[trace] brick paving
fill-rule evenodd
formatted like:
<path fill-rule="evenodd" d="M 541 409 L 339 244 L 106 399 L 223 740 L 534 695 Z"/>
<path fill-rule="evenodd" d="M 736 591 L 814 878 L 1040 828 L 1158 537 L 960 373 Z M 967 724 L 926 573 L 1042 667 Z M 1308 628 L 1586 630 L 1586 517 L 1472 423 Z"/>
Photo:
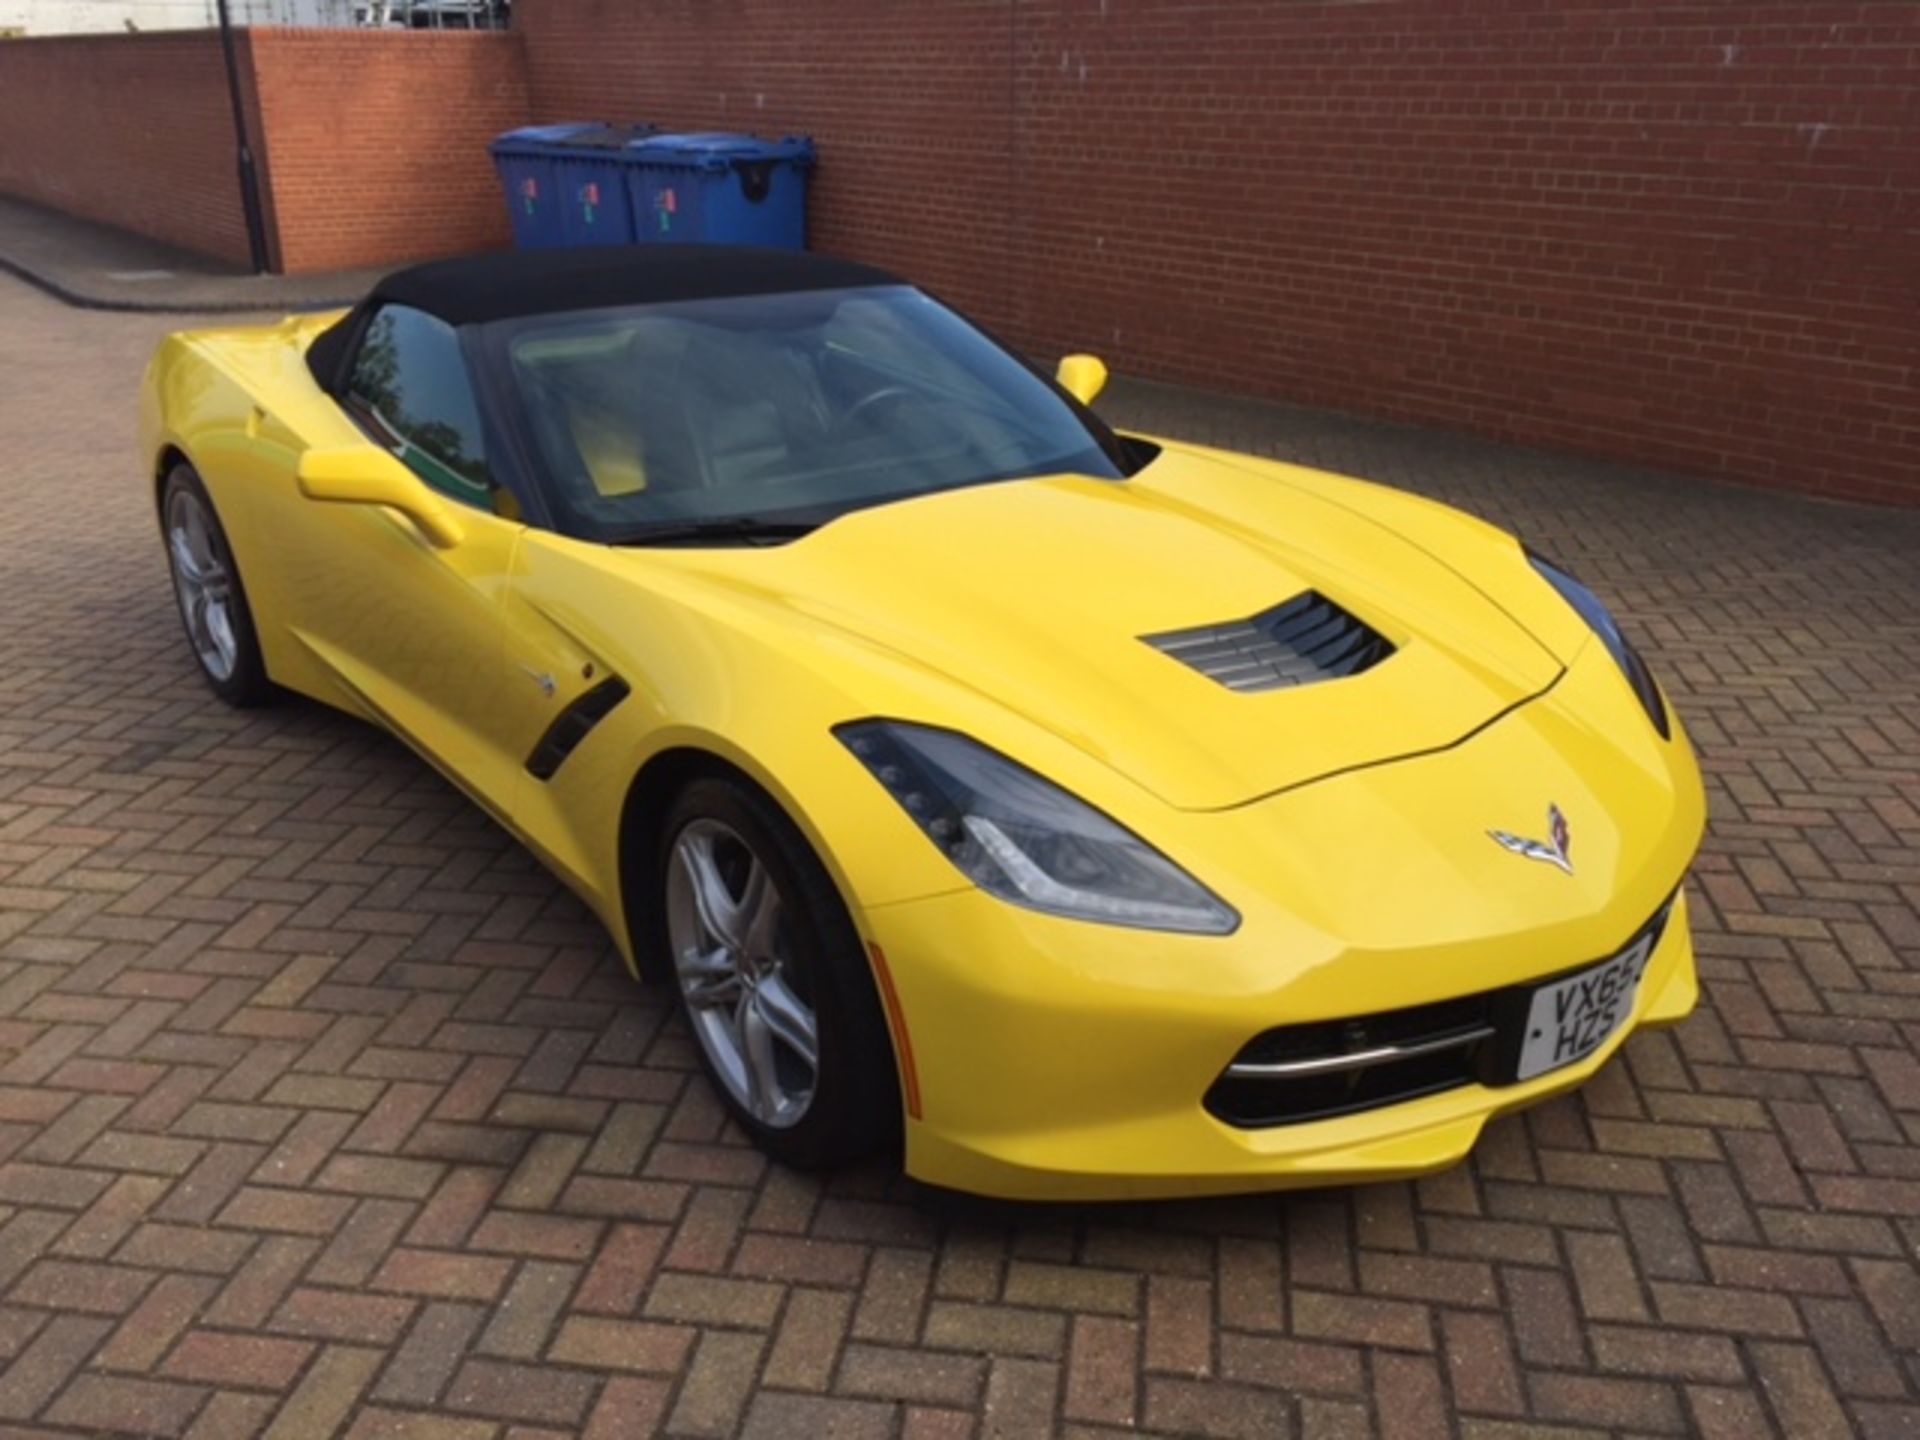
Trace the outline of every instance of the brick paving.
<path fill-rule="evenodd" d="M 1639 1037 L 1585 1092 L 1491 1126 L 1471 1163 L 1419 1183 L 1207 1203 L 1047 1210 L 928 1200 L 878 1167 L 821 1181 L 769 1168 L 724 1125 L 663 998 L 630 985 L 601 930 L 524 853 L 392 741 L 304 703 L 239 717 L 208 698 L 177 630 L 132 439 L 132 387 L 164 319 L 76 312 L 0 278 L 0 1314 L 0 1434 L 224 1437 L 909 1436 L 1487 1437 L 1598 1434 L 1914 1438 L 1920 1416 L 1920 515 L 1849 509 L 1172 390 L 1121 386 L 1109 411 L 1125 421 L 1371 475 L 1439 495 L 1511 525 L 1619 598 L 1703 746 L 1716 818 L 1693 888 L 1706 1002 L 1683 1029 Z"/>

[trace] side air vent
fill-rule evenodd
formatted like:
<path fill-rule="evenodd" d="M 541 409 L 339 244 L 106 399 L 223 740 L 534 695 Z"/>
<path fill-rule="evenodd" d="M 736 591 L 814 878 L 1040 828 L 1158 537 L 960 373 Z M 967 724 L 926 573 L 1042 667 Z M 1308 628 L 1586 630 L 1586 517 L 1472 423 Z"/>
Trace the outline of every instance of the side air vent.
<path fill-rule="evenodd" d="M 1352 614 L 1314 591 L 1307 591 L 1275 608 L 1247 620 L 1141 637 L 1145 642 L 1230 689 L 1242 692 L 1259 692 L 1351 676 L 1367 670 L 1392 654 L 1393 644 Z"/>
<path fill-rule="evenodd" d="M 543 781 L 550 780 L 568 757 L 599 722 L 630 694 L 626 681 L 612 676 L 582 694 L 554 719 L 526 762 L 528 773 Z"/>

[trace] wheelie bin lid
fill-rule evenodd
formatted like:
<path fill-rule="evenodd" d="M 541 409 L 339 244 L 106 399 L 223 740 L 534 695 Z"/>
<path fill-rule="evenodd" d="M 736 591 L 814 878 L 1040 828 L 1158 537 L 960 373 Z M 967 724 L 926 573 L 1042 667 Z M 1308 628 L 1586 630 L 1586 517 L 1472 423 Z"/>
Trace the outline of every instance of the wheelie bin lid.
<path fill-rule="evenodd" d="M 658 127 L 646 123 L 618 124 L 603 122 L 576 122 L 572 123 L 518 128 L 498 136 L 490 145 L 491 153 L 552 155 L 581 150 L 617 151 L 658 134 Z"/>
<path fill-rule="evenodd" d="M 630 142 L 624 149 L 630 159 L 645 163 L 714 170 L 724 169 L 734 164 L 788 162 L 803 168 L 813 166 L 817 154 L 811 137 L 787 137 L 774 141 L 739 132 L 693 132 L 689 133 L 658 133 Z"/>

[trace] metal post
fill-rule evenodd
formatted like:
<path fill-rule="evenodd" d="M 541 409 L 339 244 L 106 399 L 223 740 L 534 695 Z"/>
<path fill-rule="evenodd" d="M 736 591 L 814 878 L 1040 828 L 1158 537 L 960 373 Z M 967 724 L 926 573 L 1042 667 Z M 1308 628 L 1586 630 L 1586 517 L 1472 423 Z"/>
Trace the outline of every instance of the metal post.
<path fill-rule="evenodd" d="M 268 254 L 264 217 L 255 161 L 249 138 L 228 0 L 217 0 L 218 17 L 235 129 L 239 181 L 254 274 L 265 274 L 268 270 Z"/>

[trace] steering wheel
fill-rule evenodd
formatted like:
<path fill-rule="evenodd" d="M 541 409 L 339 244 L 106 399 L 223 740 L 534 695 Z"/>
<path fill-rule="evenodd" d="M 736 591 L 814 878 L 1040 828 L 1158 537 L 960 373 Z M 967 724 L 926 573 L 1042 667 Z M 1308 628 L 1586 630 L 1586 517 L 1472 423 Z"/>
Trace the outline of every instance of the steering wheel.
<path fill-rule="evenodd" d="M 836 420 L 836 427 L 849 424 L 877 405 L 894 400 L 914 398 L 915 392 L 901 384 L 888 384 L 873 390 L 849 406 Z"/>

